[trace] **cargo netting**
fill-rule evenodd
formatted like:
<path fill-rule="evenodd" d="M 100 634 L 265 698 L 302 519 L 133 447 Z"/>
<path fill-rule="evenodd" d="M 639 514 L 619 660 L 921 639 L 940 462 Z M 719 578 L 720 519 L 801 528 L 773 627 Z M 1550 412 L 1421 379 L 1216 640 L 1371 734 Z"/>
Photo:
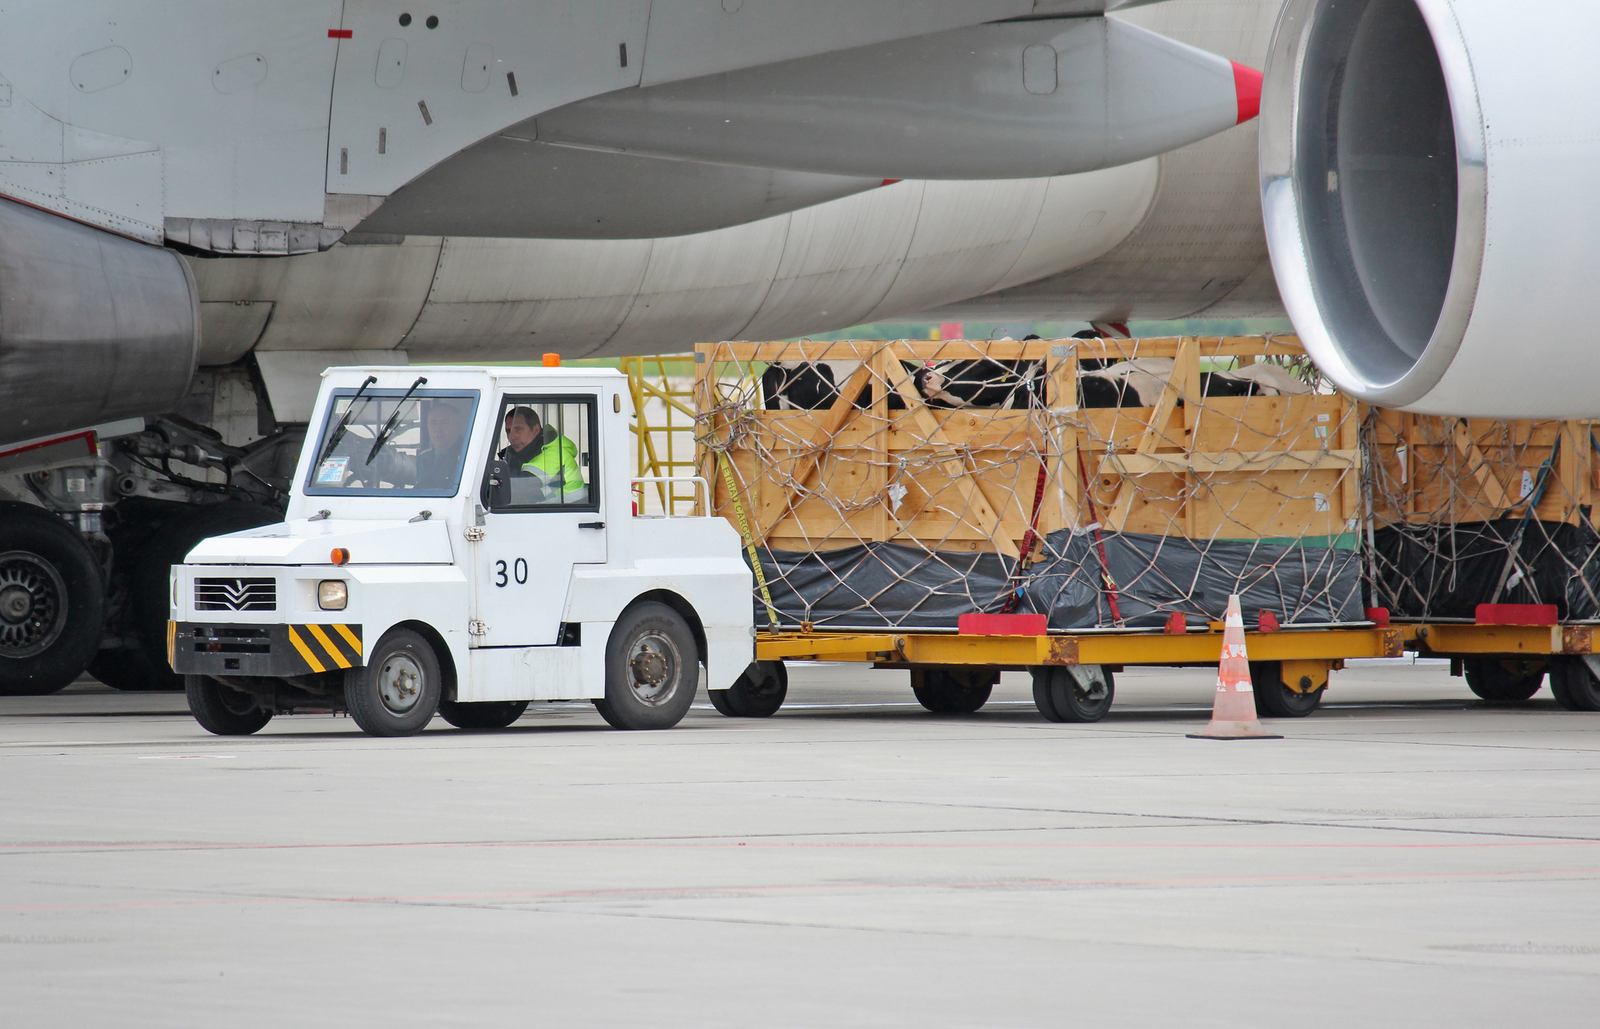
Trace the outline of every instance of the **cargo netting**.
<path fill-rule="evenodd" d="M 712 485 L 711 509 L 738 527 L 757 575 L 757 622 L 780 627 L 953 629 L 967 612 L 1039 612 L 1057 629 L 1144 628 L 1220 621 L 1229 595 L 1240 595 L 1247 619 L 1308 626 L 1363 620 L 1361 415 L 1355 402 L 1328 387 L 1290 336 L 1148 339 L 869 341 L 705 344 L 696 349 L 694 373 L 698 470 Z"/>

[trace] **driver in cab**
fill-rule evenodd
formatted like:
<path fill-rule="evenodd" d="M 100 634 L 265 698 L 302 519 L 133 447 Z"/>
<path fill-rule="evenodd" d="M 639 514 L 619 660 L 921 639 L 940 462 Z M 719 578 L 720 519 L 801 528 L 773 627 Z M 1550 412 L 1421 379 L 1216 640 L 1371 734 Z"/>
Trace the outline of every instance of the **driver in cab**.
<path fill-rule="evenodd" d="M 500 457 L 510 465 L 514 475 L 536 477 L 546 490 L 546 502 L 583 503 L 587 498 L 587 486 L 582 477 L 576 445 L 568 438 L 542 425 L 537 413 L 531 407 L 517 406 L 507 413 L 505 424 L 506 437 L 510 444 L 500 452 Z"/>

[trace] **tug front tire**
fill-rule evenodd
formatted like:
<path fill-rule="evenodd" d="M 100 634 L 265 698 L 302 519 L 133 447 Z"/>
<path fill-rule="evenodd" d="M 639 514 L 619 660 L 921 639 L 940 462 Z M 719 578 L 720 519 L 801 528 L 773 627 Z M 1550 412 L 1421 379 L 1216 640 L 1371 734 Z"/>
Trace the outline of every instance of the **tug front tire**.
<path fill-rule="evenodd" d="M 439 662 L 430 644 L 418 633 L 404 629 L 394 629 L 384 635 L 373 648 L 366 665 L 346 670 L 344 678 L 345 699 L 349 714 L 361 729 L 372 736 L 389 737 L 414 735 L 425 728 L 439 708 L 442 691 L 442 677 Z"/>
<path fill-rule="evenodd" d="M 605 697 L 594 701 L 596 709 L 609 724 L 620 729 L 667 729 L 677 724 L 687 714 L 697 689 L 699 656 L 694 636 L 682 617 L 668 605 L 652 601 L 639 603 L 627 609 L 617 621 L 607 642 Z"/>
<path fill-rule="evenodd" d="M 441 700 L 438 713 L 449 724 L 460 729 L 499 729 L 508 727 L 519 719 L 528 706 L 528 701 L 514 701 L 467 703 Z"/>
<path fill-rule="evenodd" d="M 216 735 L 231 736 L 251 735 L 263 728 L 273 718 L 273 713 L 261 707 L 257 699 L 242 691 L 226 686 L 207 676 L 186 674 L 183 678 L 189 709 L 201 727 Z"/>

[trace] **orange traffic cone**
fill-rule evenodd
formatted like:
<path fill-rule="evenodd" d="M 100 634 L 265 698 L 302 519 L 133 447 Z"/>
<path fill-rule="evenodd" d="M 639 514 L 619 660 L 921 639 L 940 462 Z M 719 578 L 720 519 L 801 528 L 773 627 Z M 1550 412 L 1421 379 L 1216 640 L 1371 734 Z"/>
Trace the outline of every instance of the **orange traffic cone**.
<path fill-rule="evenodd" d="M 1284 737 L 1264 733 L 1257 717 L 1249 668 L 1239 596 L 1229 596 L 1224 622 L 1224 632 L 1212 720 L 1203 733 L 1189 734 L 1189 738 L 1212 739 L 1280 739 Z"/>

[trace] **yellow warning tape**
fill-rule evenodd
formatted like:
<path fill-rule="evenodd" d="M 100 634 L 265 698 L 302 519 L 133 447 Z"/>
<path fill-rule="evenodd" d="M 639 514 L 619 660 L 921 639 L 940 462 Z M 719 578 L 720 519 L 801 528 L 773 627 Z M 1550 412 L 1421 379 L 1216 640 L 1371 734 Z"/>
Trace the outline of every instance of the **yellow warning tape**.
<path fill-rule="evenodd" d="M 738 498 L 737 488 L 731 465 L 725 451 L 717 450 L 717 457 L 738 522 L 748 555 L 769 619 L 769 624 L 775 632 L 778 628 L 778 619 L 747 518 Z"/>

